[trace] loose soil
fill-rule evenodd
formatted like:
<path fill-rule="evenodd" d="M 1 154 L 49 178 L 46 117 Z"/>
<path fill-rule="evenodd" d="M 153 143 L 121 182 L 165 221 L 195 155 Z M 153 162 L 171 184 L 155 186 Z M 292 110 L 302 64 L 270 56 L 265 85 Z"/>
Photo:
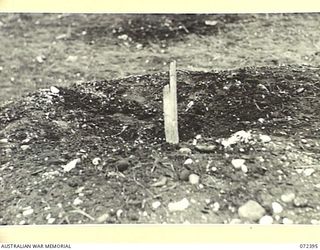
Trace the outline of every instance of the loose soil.
<path fill-rule="evenodd" d="M 1 199 L 0 224 L 59 224 L 94 223 L 257 223 L 258 221 L 238 217 L 238 208 L 249 200 L 256 200 L 274 220 L 275 224 L 281 223 L 314 224 L 320 221 L 319 165 L 320 67 L 292 65 L 277 67 L 250 67 L 232 70 L 211 72 L 178 71 L 178 108 L 180 141 L 179 145 L 170 145 L 165 142 L 163 126 L 162 90 L 169 80 L 168 72 L 134 76 L 124 78 L 75 84 L 69 87 L 43 89 L 2 105 L 0 109 L 0 143 Z M 246 131 L 251 135 L 227 146 L 223 143 L 237 131 Z M 186 198 L 190 205 L 180 211 L 171 211 L 169 204 Z M 233 159 L 244 159 L 248 172 L 235 168 L 231 163 Z M 181 175 L 187 171 L 200 177 L 199 183 L 192 184 Z M 296 199 L 285 203 L 280 196 L 294 192 Z M 277 214 L 272 208 L 273 201 L 282 204 L 283 211 Z M 65 170 L 72 160 L 78 161 L 70 171 Z M 182 152 L 181 148 L 190 148 L 191 154 Z M 199 146 L 210 146 L 210 150 L 203 150 Z M 192 164 L 185 164 L 186 159 L 192 159 Z"/>

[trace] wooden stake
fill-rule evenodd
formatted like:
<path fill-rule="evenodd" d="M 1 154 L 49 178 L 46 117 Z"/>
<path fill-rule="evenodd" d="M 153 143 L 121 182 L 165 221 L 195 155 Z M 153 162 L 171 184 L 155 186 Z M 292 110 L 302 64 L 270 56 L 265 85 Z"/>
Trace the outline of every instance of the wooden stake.
<path fill-rule="evenodd" d="M 164 120 L 165 130 L 166 142 L 174 144 L 179 144 L 178 123 L 177 100 L 176 74 L 176 62 L 174 61 L 170 63 L 170 80 L 169 85 L 166 85 L 163 90 L 163 100 Z"/>

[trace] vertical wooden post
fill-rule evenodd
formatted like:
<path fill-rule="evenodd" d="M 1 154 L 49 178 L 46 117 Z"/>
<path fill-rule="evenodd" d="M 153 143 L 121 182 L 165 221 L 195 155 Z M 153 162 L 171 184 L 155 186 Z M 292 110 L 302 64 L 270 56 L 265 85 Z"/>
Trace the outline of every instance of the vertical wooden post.
<path fill-rule="evenodd" d="M 179 144 L 178 123 L 177 101 L 177 97 L 176 74 L 176 62 L 174 61 L 170 63 L 170 78 L 169 85 L 164 86 L 163 93 L 163 104 L 164 118 L 165 132 L 166 142 L 174 144 Z"/>

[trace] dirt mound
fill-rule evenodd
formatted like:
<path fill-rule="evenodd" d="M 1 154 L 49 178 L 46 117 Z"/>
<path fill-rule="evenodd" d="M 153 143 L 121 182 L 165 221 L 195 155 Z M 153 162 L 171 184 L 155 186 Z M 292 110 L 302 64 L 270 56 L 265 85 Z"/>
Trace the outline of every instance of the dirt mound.
<path fill-rule="evenodd" d="M 169 80 L 168 73 L 136 76 L 120 79 L 75 84 L 70 88 L 54 88 L 41 90 L 0 108 L 1 170 L 4 190 L 8 190 L 1 198 L 2 207 L 0 216 L 1 224 L 46 224 L 50 218 L 56 218 L 51 223 L 90 223 L 99 215 L 107 212 L 105 223 L 159 222 L 182 222 L 186 220 L 200 223 L 203 214 L 209 214 L 204 222 L 229 223 L 238 206 L 248 198 L 257 199 L 263 203 L 267 185 L 279 184 L 279 170 L 284 171 L 278 156 L 284 153 L 289 143 L 294 153 L 307 156 L 310 164 L 319 160 L 315 155 L 319 153 L 319 117 L 320 69 L 307 66 L 287 66 L 278 68 L 262 67 L 209 73 L 181 71 L 177 74 L 180 145 L 176 147 L 165 144 L 163 127 L 162 90 Z M 150 201 L 159 200 L 165 205 L 172 199 L 172 192 L 182 199 L 187 189 L 203 203 L 206 196 L 219 201 L 221 214 L 203 212 L 202 203 L 183 215 L 171 214 L 164 208 L 156 212 Z M 261 140 L 255 141 L 256 148 L 244 141 L 238 145 L 227 149 L 221 140 L 240 130 L 253 132 L 253 138 L 259 138 L 259 132 L 271 136 L 276 143 L 263 146 Z M 192 157 L 197 163 L 188 170 L 202 177 L 202 188 L 195 189 L 180 179 L 179 173 L 185 169 L 183 163 L 186 158 L 177 151 L 181 147 L 189 147 L 194 152 Z M 245 175 L 235 171 L 230 164 L 231 157 L 241 157 L 252 163 L 252 169 Z M 196 135 L 201 135 L 202 143 L 214 146 L 210 152 L 198 152 L 193 143 Z M 299 148 L 291 143 L 302 138 L 312 140 L 313 144 L 303 148 L 307 153 L 299 152 Z M 152 183 L 162 176 L 170 180 L 160 192 Z M 76 167 L 69 172 L 61 169 L 76 158 Z M 24 209 L 32 206 L 33 215 L 22 220 Z M 256 164 L 258 157 L 267 157 L 266 165 Z M 292 186 L 294 176 L 281 184 Z M 208 170 L 208 162 L 214 162 L 216 170 Z M 280 192 L 269 187 L 273 194 Z M 73 201 L 79 195 L 81 202 Z M 265 203 L 266 211 L 272 211 Z"/>

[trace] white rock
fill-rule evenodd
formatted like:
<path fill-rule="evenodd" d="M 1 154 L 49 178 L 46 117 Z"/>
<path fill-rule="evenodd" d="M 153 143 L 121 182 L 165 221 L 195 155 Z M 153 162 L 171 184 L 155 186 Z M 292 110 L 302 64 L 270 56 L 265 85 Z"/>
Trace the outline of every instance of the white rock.
<path fill-rule="evenodd" d="M 184 155 L 188 155 L 192 153 L 192 150 L 190 148 L 184 147 L 179 149 L 179 153 Z"/>
<path fill-rule="evenodd" d="M 261 142 L 266 143 L 271 142 L 271 140 L 272 140 L 270 136 L 266 135 L 259 135 L 259 140 L 260 138 Z"/>
<path fill-rule="evenodd" d="M 66 60 L 68 62 L 76 62 L 78 60 L 78 56 L 69 55 Z"/>
<path fill-rule="evenodd" d="M 318 184 L 316 184 L 315 187 L 320 189 L 320 183 Z"/>
<path fill-rule="evenodd" d="M 156 201 L 152 203 L 152 209 L 154 210 L 158 209 L 161 205 L 161 202 L 160 201 Z"/>
<path fill-rule="evenodd" d="M 0 139 L 0 143 L 4 143 L 2 144 L 8 143 L 8 139 L 6 138 L 2 138 L 4 139 Z"/>
<path fill-rule="evenodd" d="M 58 94 L 60 91 L 57 87 L 53 86 L 52 87 L 51 85 L 50 90 L 53 94 Z"/>
<path fill-rule="evenodd" d="M 74 206 L 82 204 L 84 202 L 78 197 L 73 201 L 73 205 L 76 205 Z"/>
<path fill-rule="evenodd" d="M 203 137 L 199 134 L 198 135 L 197 134 L 195 138 L 198 140 L 199 140 Z"/>
<path fill-rule="evenodd" d="M 123 213 L 123 211 L 124 210 L 121 209 L 117 210 L 116 214 L 117 218 L 120 218 Z"/>
<path fill-rule="evenodd" d="M 291 219 L 287 218 L 283 218 L 282 223 L 285 224 L 289 225 L 294 223 Z"/>
<path fill-rule="evenodd" d="M 261 217 L 259 221 L 259 224 L 266 225 L 267 225 L 273 224 L 273 218 L 271 216 L 267 215 L 264 215 L 266 216 Z"/>
<path fill-rule="evenodd" d="M 169 211 L 173 212 L 176 211 L 183 211 L 189 207 L 190 203 L 188 200 L 189 199 L 184 198 L 180 201 L 174 202 L 169 203 L 168 206 Z"/>
<path fill-rule="evenodd" d="M 264 208 L 258 203 L 256 201 L 250 200 L 243 205 L 239 207 L 238 212 L 239 216 L 253 221 L 260 219 L 266 212 Z"/>
<path fill-rule="evenodd" d="M 188 165 L 193 164 L 193 160 L 190 158 L 188 158 L 184 163 L 184 165 Z"/>
<path fill-rule="evenodd" d="M 92 164 L 96 166 L 100 164 L 101 160 L 101 158 L 97 157 L 96 157 L 92 160 Z"/>
<path fill-rule="evenodd" d="M 23 211 L 22 215 L 23 213 L 23 216 L 28 216 L 32 214 L 33 214 L 34 210 L 31 208 L 28 209 L 24 211 Z"/>
<path fill-rule="evenodd" d="M 27 223 L 25 222 L 27 221 L 23 220 L 19 222 L 19 225 L 23 225 Z"/>
<path fill-rule="evenodd" d="M 30 148 L 30 146 L 28 145 L 21 145 L 20 148 L 24 151 Z"/>
<path fill-rule="evenodd" d="M 281 195 L 281 200 L 286 203 L 288 203 L 292 202 L 295 198 L 295 193 L 291 192 L 286 193 Z"/>
<path fill-rule="evenodd" d="M 234 168 L 238 169 L 241 168 L 242 165 L 244 165 L 245 161 L 244 159 L 234 159 L 231 161 L 231 165 L 232 164 Z"/>
<path fill-rule="evenodd" d="M 242 166 L 241 164 L 241 170 L 245 173 L 249 172 L 248 171 L 248 167 L 247 166 L 243 164 Z"/>
<path fill-rule="evenodd" d="M 190 174 L 189 177 L 189 182 L 194 185 L 199 183 L 200 179 L 200 177 L 198 175 L 194 174 Z"/>
<path fill-rule="evenodd" d="M 98 223 L 102 223 L 106 221 L 110 216 L 109 213 L 104 213 L 106 214 L 103 214 L 96 219 L 96 220 Z"/>
<path fill-rule="evenodd" d="M 220 208 L 220 204 L 217 202 L 216 201 L 213 205 L 212 211 L 213 210 L 214 212 L 218 212 Z"/>
<path fill-rule="evenodd" d="M 316 171 L 312 168 L 308 168 L 304 170 L 303 173 L 305 176 L 310 176 Z"/>
<path fill-rule="evenodd" d="M 54 218 L 50 218 L 47 220 L 48 224 L 53 224 L 54 223 L 56 219 Z"/>
<path fill-rule="evenodd" d="M 77 159 L 75 159 L 71 161 L 67 164 L 62 166 L 62 167 L 64 171 L 64 172 L 68 172 L 77 166 L 75 165 L 81 161 L 78 157 Z"/>
<path fill-rule="evenodd" d="M 283 210 L 283 209 L 282 205 L 277 202 L 272 202 L 271 207 L 272 205 L 273 212 L 274 214 L 278 214 L 282 212 Z"/>

